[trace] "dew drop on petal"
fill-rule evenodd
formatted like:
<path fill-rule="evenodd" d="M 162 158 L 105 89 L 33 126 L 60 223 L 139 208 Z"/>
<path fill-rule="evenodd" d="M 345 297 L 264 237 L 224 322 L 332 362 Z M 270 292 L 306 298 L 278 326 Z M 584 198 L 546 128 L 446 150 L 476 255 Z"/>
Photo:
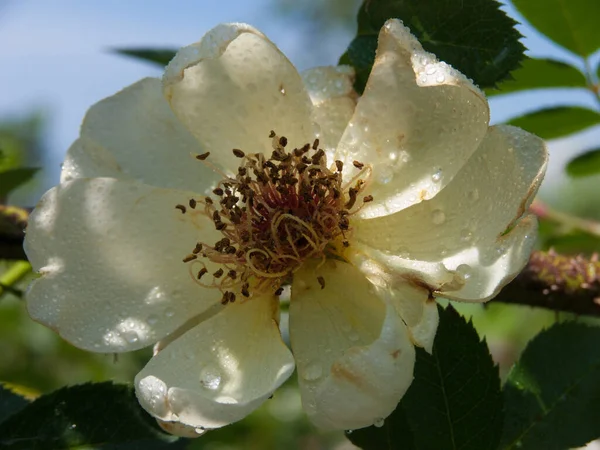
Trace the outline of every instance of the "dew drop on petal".
<path fill-rule="evenodd" d="M 392 170 L 388 167 L 385 167 L 385 166 L 378 169 L 377 178 L 378 183 L 381 184 L 387 184 L 391 182 L 393 178 L 394 175 Z"/>
<path fill-rule="evenodd" d="M 441 180 L 442 176 L 442 171 L 443 170 L 439 169 L 431 175 L 431 177 L 432 181 L 437 182 L 438 182 Z"/>
<path fill-rule="evenodd" d="M 174 316 L 175 314 L 175 313 L 174 309 L 169 307 L 165 309 L 164 314 L 167 318 L 170 318 Z"/>
<path fill-rule="evenodd" d="M 385 422 L 383 418 L 379 418 L 372 424 L 376 427 L 381 428 L 384 424 Z"/>
<path fill-rule="evenodd" d="M 443 83 L 445 80 L 445 76 L 443 74 L 439 74 L 436 78 L 436 82 L 441 83 Z"/>
<path fill-rule="evenodd" d="M 154 314 L 150 314 L 146 319 L 146 321 L 149 325 L 153 325 L 157 324 L 159 320 L 158 316 Z"/>
<path fill-rule="evenodd" d="M 471 230 L 467 229 L 463 229 L 460 234 L 460 240 L 464 242 L 469 242 L 472 240 L 473 236 Z"/>
<path fill-rule="evenodd" d="M 322 369 L 321 365 L 317 362 L 310 362 L 306 367 L 302 375 L 303 378 L 308 381 L 312 381 L 316 380 L 320 378 L 322 374 Z"/>
<path fill-rule="evenodd" d="M 436 225 L 440 225 L 444 223 L 446 218 L 445 214 L 442 210 L 438 209 L 432 211 L 431 216 L 432 223 Z"/>
<path fill-rule="evenodd" d="M 137 343 L 139 341 L 139 337 L 136 331 L 132 330 L 128 330 L 121 333 L 122 336 L 128 343 L 133 344 Z"/>
<path fill-rule="evenodd" d="M 220 371 L 216 367 L 207 366 L 202 369 L 200 375 L 200 384 L 205 388 L 212 391 L 216 390 L 220 387 L 222 379 Z"/>
<path fill-rule="evenodd" d="M 465 280 L 471 277 L 471 266 L 470 266 L 466 264 L 459 264 L 461 265 L 457 266 L 455 270 L 457 274 L 458 274 Z"/>

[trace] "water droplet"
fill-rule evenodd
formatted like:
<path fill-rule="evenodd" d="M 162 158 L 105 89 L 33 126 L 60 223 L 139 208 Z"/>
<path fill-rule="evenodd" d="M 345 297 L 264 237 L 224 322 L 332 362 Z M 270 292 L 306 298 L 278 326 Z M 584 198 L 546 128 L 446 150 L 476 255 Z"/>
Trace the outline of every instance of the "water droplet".
<path fill-rule="evenodd" d="M 378 167 L 377 180 L 380 184 L 387 184 L 392 181 L 394 175 L 392 171 L 389 167 L 384 166 L 379 168 Z"/>
<path fill-rule="evenodd" d="M 431 177 L 432 181 L 437 182 L 438 182 L 441 180 L 442 176 L 442 171 L 443 170 L 439 169 L 431 175 Z"/>
<path fill-rule="evenodd" d="M 284 85 L 282 85 L 279 90 L 279 92 L 283 95 L 287 94 L 286 93 L 286 91 L 284 87 L 282 86 Z"/>
<path fill-rule="evenodd" d="M 137 343 L 139 341 L 139 337 L 136 331 L 132 330 L 130 330 L 121 333 L 122 336 L 128 343 L 133 344 Z"/>
<path fill-rule="evenodd" d="M 436 67 L 432 64 L 428 64 L 425 68 L 425 70 L 428 75 L 432 75 L 433 74 L 437 71 Z"/>
<path fill-rule="evenodd" d="M 426 74 L 422 74 L 419 78 L 419 82 L 422 84 L 428 83 L 427 82 L 428 78 Z"/>
<path fill-rule="evenodd" d="M 461 265 L 457 266 L 455 270 L 457 274 L 459 274 L 462 278 L 466 280 L 466 279 L 470 278 L 472 267 L 466 264 L 459 264 Z"/>
<path fill-rule="evenodd" d="M 442 245 L 440 247 L 440 255 L 442 256 L 446 256 L 448 252 L 448 251 L 447 247 L 446 247 Z"/>
<path fill-rule="evenodd" d="M 214 367 L 210 366 L 203 368 L 200 374 L 200 384 L 205 388 L 211 390 L 216 390 L 220 387 L 222 379 L 221 374 L 218 369 Z"/>
<path fill-rule="evenodd" d="M 468 199 L 473 202 L 478 200 L 479 198 L 479 192 L 477 188 L 474 189 L 468 193 Z"/>
<path fill-rule="evenodd" d="M 169 318 L 173 317 L 175 314 L 175 313 L 174 309 L 169 307 L 170 308 L 166 308 L 164 312 L 164 315 Z"/>
<path fill-rule="evenodd" d="M 444 223 L 446 218 L 445 214 L 442 210 L 438 209 L 432 211 L 431 215 L 432 223 L 436 225 L 440 225 Z"/>
<path fill-rule="evenodd" d="M 348 429 L 350 430 L 345 430 L 346 435 L 347 434 L 351 434 L 354 430 Z"/>
<path fill-rule="evenodd" d="M 441 83 L 443 83 L 445 80 L 445 76 L 443 74 L 439 74 L 436 78 L 436 82 Z"/>
<path fill-rule="evenodd" d="M 312 362 L 307 365 L 302 376 L 303 376 L 304 379 L 308 381 L 312 381 L 316 380 L 320 378 L 322 374 L 322 368 L 320 364 L 316 362 Z"/>
<path fill-rule="evenodd" d="M 147 317 L 146 322 L 150 325 L 155 325 L 159 320 L 158 316 L 154 314 L 151 314 Z"/>
<path fill-rule="evenodd" d="M 460 234 L 460 240 L 464 242 L 469 242 L 472 240 L 473 236 L 472 232 L 468 229 L 463 229 Z"/>
<path fill-rule="evenodd" d="M 195 433 L 199 434 L 200 435 L 205 433 L 206 432 L 205 428 L 201 427 L 199 427 L 194 429 Z"/>
<path fill-rule="evenodd" d="M 383 418 L 378 418 L 373 424 L 374 426 L 379 428 L 383 426 L 385 422 Z"/>

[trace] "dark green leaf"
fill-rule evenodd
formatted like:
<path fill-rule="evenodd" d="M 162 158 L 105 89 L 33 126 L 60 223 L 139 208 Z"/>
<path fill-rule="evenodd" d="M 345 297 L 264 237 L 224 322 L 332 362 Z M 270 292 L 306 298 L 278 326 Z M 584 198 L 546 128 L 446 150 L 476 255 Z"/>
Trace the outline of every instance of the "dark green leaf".
<path fill-rule="evenodd" d="M 10 169 L 0 173 L 0 198 L 5 196 L 13 190 L 23 184 L 29 181 L 35 174 L 39 169 L 37 168 L 19 168 L 17 169 Z"/>
<path fill-rule="evenodd" d="M 340 59 L 339 63 L 353 66 L 355 70 L 356 76 L 354 85 L 357 92 L 363 91 L 369 76 L 374 61 L 377 44 L 377 39 L 376 35 L 359 35 L 351 42 L 346 52 Z"/>
<path fill-rule="evenodd" d="M 438 449 L 451 450 L 493 450 L 497 448 L 502 428 L 503 408 L 498 369 L 493 362 L 485 342 L 480 340 L 472 324 L 460 316 L 450 305 L 445 310 L 440 308 L 440 324 L 436 335 L 432 356 L 418 348 L 414 381 L 401 403 L 413 431 L 415 446 L 418 450 Z"/>
<path fill-rule="evenodd" d="M 23 397 L 15 393 L 11 390 L 4 386 L 5 385 L 0 384 L 0 423 L 26 406 L 29 402 Z"/>
<path fill-rule="evenodd" d="M 571 160 L 568 164 L 566 170 L 569 175 L 575 177 L 581 177 L 600 174 L 600 149 L 594 149 L 580 155 Z"/>
<path fill-rule="evenodd" d="M 161 431 L 151 417 L 141 409 L 131 387 L 106 383 L 88 384 L 63 388 L 50 394 L 40 397 L 0 424 L 0 446 L 3 450 L 46 449 L 60 450 L 73 448 L 79 446 L 93 446 L 128 443 L 132 444 L 154 440 L 170 441 L 174 439 Z"/>
<path fill-rule="evenodd" d="M 519 42 L 520 34 L 513 28 L 516 22 L 499 9 L 499 3 L 491 0 L 463 0 L 459 2 L 450 0 L 435 1 L 393 0 L 365 0 L 358 14 L 358 36 L 365 36 L 376 41 L 379 30 L 388 18 L 399 18 L 410 28 L 426 50 L 436 55 L 439 59 L 448 63 L 483 87 L 491 87 L 508 76 L 509 72 L 517 68 L 523 57 L 524 46 Z M 374 52 L 368 57 L 361 57 L 362 60 L 373 60 Z M 361 52 L 374 47 L 373 43 L 369 43 Z M 356 88 L 361 92 L 364 86 L 357 82 Z M 357 46 L 356 40 L 351 45 Z M 363 66 L 357 69 L 364 70 Z"/>
<path fill-rule="evenodd" d="M 412 433 L 404 411 L 401 407 L 398 407 L 385 421 L 381 427 L 370 426 L 362 429 L 345 431 L 346 437 L 355 445 L 364 450 L 394 450 L 398 449 L 407 450 L 418 450 L 414 445 Z"/>
<path fill-rule="evenodd" d="M 502 82 L 497 89 L 486 89 L 487 96 L 531 89 L 550 88 L 580 87 L 584 88 L 587 86 L 585 76 L 576 68 L 567 64 L 549 59 L 540 59 L 530 58 L 525 60 L 520 68 L 511 73 L 513 79 Z"/>
<path fill-rule="evenodd" d="M 545 139 L 551 139 L 571 134 L 600 123 L 600 114 L 593 110 L 581 107 L 557 107 L 555 108 L 543 109 L 509 121 L 508 123 L 524 129 Z"/>
<path fill-rule="evenodd" d="M 170 49 L 159 49 L 141 48 L 136 49 L 116 49 L 115 52 L 124 55 L 129 56 L 151 62 L 159 65 L 164 67 L 172 60 L 176 53 L 176 50 Z"/>
<path fill-rule="evenodd" d="M 596 51 L 600 46 L 600 34 L 598 30 L 598 19 L 600 15 L 600 2 L 593 0 L 514 0 L 512 2 L 519 11 L 535 28 L 557 43 L 577 54 L 585 57 Z"/>
<path fill-rule="evenodd" d="M 539 450 L 563 450 L 568 448 L 579 447 L 600 436 L 600 415 L 597 408 L 600 400 L 600 328 L 571 322 L 558 324 L 540 334 L 530 343 L 509 375 L 504 391 L 506 410 L 506 416 L 501 449 Z"/>

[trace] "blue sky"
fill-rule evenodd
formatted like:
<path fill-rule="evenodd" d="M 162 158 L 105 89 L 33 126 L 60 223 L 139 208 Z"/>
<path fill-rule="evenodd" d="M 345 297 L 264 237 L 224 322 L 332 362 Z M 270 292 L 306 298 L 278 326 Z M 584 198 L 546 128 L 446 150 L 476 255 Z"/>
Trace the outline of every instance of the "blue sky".
<path fill-rule="evenodd" d="M 309 66 L 335 63 L 352 36 L 341 32 L 316 55 L 304 52 L 303 27 L 293 18 L 274 14 L 273 0 L 175 0 L 170 2 L 149 0 L 4 0 L 0 13 L 0 83 L 1 89 L 0 120 L 29 113 L 34 109 L 47 112 L 46 145 L 49 151 L 44 162 L 47 173 L 45 188 L 55 184 L 58 178 L 59 164 L 70 143 L 77 137 L 79 125 L 88 106 L 145 76 L 161 76 L 161 71 L 148 64 L 114 54 L 108 50 L 118 47 L 176 47 L 196 41 L 210 28 L 220 22 L 242 21 L 250 23 L 262 30 L 302 69 Z M 595 108 L 590 95 L 575 95 L 569 91 L 555 91 L 551 96 L 534 93 L 519 97 L 507 96 L 492 101 L 492 119 L 497 122 L 542 106 L 572 103 Z M 552 183 L 546 183 L 547 191 L 558 184 L 562 167 L 573 153 L 571 149 L 590 148 L 600 140 L 600 128 L 596 127 L 573 138 L 558 140 L 551 144 L 552 157 L 550 171 Z M 520 29 L 527 38 L 524 42 L 533 56 L 550 57 L 581 65 L 576 58 L 540 37 L 526 25 Z M 509 13 L 519 19 L 518 14 L 509 6 Z"/>

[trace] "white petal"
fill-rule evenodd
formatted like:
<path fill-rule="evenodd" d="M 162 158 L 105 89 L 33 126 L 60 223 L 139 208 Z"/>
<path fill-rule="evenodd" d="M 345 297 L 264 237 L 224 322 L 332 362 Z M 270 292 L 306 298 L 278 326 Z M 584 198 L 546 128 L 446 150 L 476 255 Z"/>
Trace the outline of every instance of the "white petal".
<path fill-rule="evenodd" d="M 319 427 L 335 429 L 350 429 L 366 427 L 389 415 L 395 408 L 411 382 L 415 355 L 406 327 L 392 305 L 381 300 L 365 277 L 355 268 L 349 264 L 330 260 L 315 271 L 315 264 L 306 263 L 294 276 L 290 309 L 290 335 L 299 375 L 299 383 L 304 408 L 312 421 Z M 325 281 L 325 289 L 320 288 L 316 276 L 322 276 Z"/>
<path fill-rule="evenodd" d="M 442 262 L 450 270 L 456 270 L 462 263 L 471 266 L 459 269 L 467 272 L 465 279 L 464 300 L 488 299 L 502 287 L 495 283 L 504 283 L 519 272 L 528 258 L 535 235 L 535 219 L 527 219 L 522 225 L 518 225 L 538 189 L 545 170 L 547 154 L 542 140 L 518 128 L 507 126 L 491 127 L 481 146 L 450 184 L 434 198 L 394 214 L 373 219 L 355 221 L 353 238 L 366 245 L 390 254 L 402 254 L 408 258 L 429 262 Z M 482 279 L 475 275 L 476 270 L 494 271 L 493 277 L 490 272 Z M 467 293 L 466 286 L 474 282 L 479 286 L 469 288 Z M 450 289 L 457 298 L 461 296 L 456 289 Z"/>
<path fill-rule="evenodd" d="M 411 338 L 415 345 L 422 347 L 431 355 L 435 336 L 439 322 L 439 316 L 437 304 L 435 301 L 431 300 L 424 304 L 423 314 L 420 321 L 415 325 L 409 328 Z"/>
<path fill-rule="evenodd" d="M 175 113 L 201 143 L 204 149 L 211 152 L 210 159 L 231 170 L 238 164 L 231 150 L 237 148 L 249 153 L 265 152 L 269 154 L 272 150 L 269 134 L 271 130 L 287 137 L 291 146 L 301 146 L 314 139 L 314 132 L 311 122 L 311 104 L 300 77 L 296 70 L 286 57 L 263 35 L 253 28 L 242 24 L 224 24 L 212 29 L 198 42 L 180 50 L 168 66 L 164 78 L 164 92 Z"/>
<path fill-rule="evenodd" d="M 198 286 L 183 259 L 200 239 L 214 243 L 220 236 L 209 219 L 197 210 L 183 215 L 174 205 L 187 203 L 192 194 L 186 192 L 157 188 L 139 183 L 102 178 L 92 179 L 78 179 L 59 185 L 46 193 L 30 217 L 25 242 L 25 249 L 32 265 L 42 276 L 33 283 L 27 294 L 27 306 L 32 317 L 54 329 L 76 346 L 98 352 L 115 352 L 133 350 L 152 344 L 219 301 L 222 295 L 215 289 L 206 289 Z"/>
<path fill-rule="evenodd" d="M 346 167 L 351 168 L 352 159 L 373 165 L 370 190 L 376 201 L 363 210 L 363 215 L 372 217 L 396 211 L 434 196 L 453 178 L 477 147 L 485 134 L 489 120 L 488 104 L 481 91 L 461 74 L 422 49 L 418 41 L 399 20 L 392 19 L 381 29 L 375 62 L 363 95 L 359 101 L 352 119 L 341 140 L 337 155 L 345 157 Z"/>
<path fill-rule="evenodd" d="M 290 352 L 281 339 L 275 316 L 277 309 L 276 298 L 257 297 L 243 302 L 230 303 L 217 315 L 201 323 L 170 344 L 150 360 L 146 367 L 135 377 L 136 392 L 142 406 L 153 415 L 161 420 L 174 421 L 198 428 L 217 428 L 241 419 L 254 410 L 265 400 L 290 376 L 294 369 L 294 361 Z"/>
<path fill-rule="evenodd" d="M 320 147 L 332 155 L 338 145 L 340 139 L 352 116 L 356 103 L 357 95 L 353 88 L 354 70 L 348 66 L 328 67 L 318 67 L 304 71 L 301 75 L 306 88 L 313 104 L 313 120 L 318 124 Z"/>
<path fill-rule="evenodd" d="M 203 153 L 202 149 L 197 141 L 177 119 L 164 99 L 160 79 L 146 78 L 103 100 L 92 106 L 87 113 L 81 128 L 81 138 L 74 143 L 67 154 L 61 177 L 62 182 L 74 178 L 110 176 L 120 178 L 132 178 L 155 186 L 204 192 L 216 178 L 215 174 L 201 162 L 194 160 L 192 154 Z"/>

